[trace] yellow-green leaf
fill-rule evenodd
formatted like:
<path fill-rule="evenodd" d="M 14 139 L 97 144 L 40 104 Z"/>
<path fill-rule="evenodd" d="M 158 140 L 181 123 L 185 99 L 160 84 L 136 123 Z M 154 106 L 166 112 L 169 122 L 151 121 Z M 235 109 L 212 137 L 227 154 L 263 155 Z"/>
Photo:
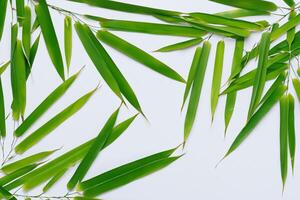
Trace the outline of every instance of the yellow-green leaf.
<path fill-rule="evenodd" d="M 72 53 L 72 18 L 68 16 L 66 16 L 64 20 L 64 45 L 65 55 L 66 63 L 68 71 L 70 66 Z"/>
<path fill-rule="evenodd" d="M 163 47 L 155 51 L 156 52 L 168 52 L 182 50 L 192 47 L 201 43 L 204 40 L 201 38 L 196 38 L 189 40 L 185 41 L 170 45 Z"/>

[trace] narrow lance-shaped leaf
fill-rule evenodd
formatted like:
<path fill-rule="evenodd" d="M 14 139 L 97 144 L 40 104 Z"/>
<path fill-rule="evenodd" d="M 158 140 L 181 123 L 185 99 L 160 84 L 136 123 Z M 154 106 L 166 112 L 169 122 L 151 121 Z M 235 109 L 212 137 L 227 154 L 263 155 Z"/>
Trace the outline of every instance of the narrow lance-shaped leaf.
<path fill-rule="evenodd" d="M 296 26 L 300 23 L 300 15 L 298 15 L 290 19 L 289 20 L 289 21 L 284 24 L 277 29 L 273 32 L 272 31 L 271 37 L 271 41 L 273 41 L 277 39 L 288 31 Z"/>
<path fill-rule="evenodd" d="M 13 119 L 17 121 L 18 121 L 20 116 L 23 118 L 24 116 L 26 104 L 26 70 L 25 57 L 23 53 L 22 45 L 21 41 L 17 40 L 15 48 L 11 65 L 11 82 L 13 97 L 13 101 L 11 107 L 12 107 L 13 115 Z"/>
<path fill-rule="evenodd" d="M 93 143 L 86 155 L 83 159 L 73 175 L 67 185 L 68 189 L 71 190 L 80 182 L 81 182 L 90 168 L 100 152 L 101 152 L 109 136 L 112 132 L 114 126 L 119 112 L 119 107 L 109 118 L 100 132 Z"/>
<path fill-rule="evenodd" d="M 165 76 L 177 81 L 181 82 L 185 82 L 185 80 L 175 71 L 169 67 L 165 64 L 153 57 L 144 51 L 135 46 L 120 38 L 106 31 L 102 30 L 97 32 L 97 36 L 99 39 L 112 47 L 126 55 L 131 58 L 143 64 L 153 70 Z"/>
<path fill-rule="evenodd" d="M 289 149 L 291 161 L 292 169 L 294 173 L 295 158 L 296 148 L 296 143 L 295 126 L 295 110 L 294 112 L 295 106 L 294 98 L 290 93 L 288 96 L 288 109 L 289 107 L 288 116 L 288 139 Z"/>
<path fill-rule="evenodd" d="M 286 39 L 288 43 L 289 47 L 290 50 L 291 48 L 291 46 L 294 40 L 295 36 L 296 28 L 294 27 L 290 29 L 290 31 L 289 29 L 287 33 L 287 37 Z M 289 20 L 294 19 L 292 18 L 296 17 L 297 13 L 293 10 L 294 11 L 291 11 L 289 18 Z"/>
<path fill-rule="evenodd" d="M 7 174 L 17 170 L 31 164 L 33 164 L 39 161 L 41 161 L 53 154 L 53 153 L 57 151 L 58 150 L 53 150 L 51 151 L 47 151 L 38 153 L 27 157 L 9 164 L 5 165 L 1 168 L 1 171 Z"/>
<path fill-rule="evenodd" d="M 233 59 L 231 70 L 231 77 L 233 74 L 237 74 L 237 72 L 241 70 L 240 69 L 243 53 L 244 45 L 244 39 L 240 38 L 238 39 L 236 39 L 235 46 L 234 54 Z M 236 101 L 236 96 L 237 96 L 236 92 L 232 92 L 227 95 L 226 103 L 225 108 L 225 118 L 224 116 L 225 124 L 225 135 L 233 114 Z"/>
<path fill-rule="evenodd" d="M 0 198 L 3 197 L 5 198 L 3 199 L 12 200 L 17 200 L 15 196 L 14 198 L 14 195 L 13 195 L 7 190 L 1 186 L 0 187 Z"/>
<path fill-rule="evenodd" d="M 17 19 L 20 25 L 22 26 L 22 23 L 24 19 L 24 14 L 25 10 L 24 12 L 25 9 L 24 0 L 16 0 L 16 7 L 17 15 Z"/>
<path fill-rule="evenodd" d="M 262 95 L 264 88 L 266 80 L 267 70 L 268 57 L 268 53 L 270 46 L 270 33 L 267 32 L 262 35 L 260 43 L 258 66 L 254 80 L 254 84 L 252 92 L 251 100 L 248 113 L 248 119 L 250 119 L 250 118 L 255 111 L 258 105 Z"/>
<path fill-rule="evenodd" d="M 2 72 L 3 74 L 6 69 L 7 69 L 11 62 L 9 61 L 5 63 L 1 66 L 0 67 L 0 77 L 2 74 Z"/>
<path fill-rule="evenodd" d="M 295 6 L 295 4 L 294 0 L 283 0 L 288 6 L 293 7 Z"/>
<path fill-rule="evenodd" d="M 223 67 L 224 57 L 224 53 L 225 45 L 224 41 L 219 41 L 217 45 L 216 55 L 214 69 L 212 84 L 211 95 L 211 108 L 212 120 L 213 122 L 214 116 L 219 98 L 221 84 Z"/>
<path fill-rule="evenodd" d="M 53 24 L 48 7 L 46 0 L 39 0 L 39 2 L 36 6 L 35 9 L 39 22 L 42 32 L 46 45 L 49 55 L 59 75 L 63 80 L 65 79 L 64 70 L 63 60 L 62 57 L 61 52 L 56 34 L 54 28 Z"/>
<path fill-rule="evenodd" d="M 5 122 L 6 120 L 5 107 L 3 91 L 1 76 L 0 77 L 0 133 L 1 137 L 5 137 L 6 135 L 6 122 Z"/>
<path fill-rule="evenodd" d="M 81 42 L 90 58 L 94 64 L 98 71 L 111 89 L 121 100 L 122 98 L 121 92 L 117 82 L 113 76 L 106 63 L 99 55 L 100 44 L 95 37 L 88 26 L 80 24 L 79 22 L 75 22 L 75 27 L 77 34 L 80 38 Z"/>
<path fill-rule="evenodd" d="M 286 91 L 287 87 L 283 85 L 280 85 L 266 101 L 259 108 L 256 112 L 250 119 L 244 127 L 237 136 L 227 152 L 224 157 L 225 158 L 228 156 L 238 148 L 248 137 L 254 129 L 259 123 L 263 118 L 271 109 L 280 99 Z"/>
<path fill-rule="evenodd" d="M 52 175 L 59 171 L 63 168 L 69 168 L 81 160 L 86 154 L 88 150 L 93 143 L 95 139 L 89 141 L 72 150 L 53 160 L 25 176 L 19 179 L 8 185 L 6 188 L 13 189 L 23 184 L 25 190 L 29 190 L 40 185 L 42 183 L 48 180 L 54 176 Z M 135 115 L 127 120 L 117 125 L 113 130 L 113 131 L 107 140 L 105 145 L 105 149 L 123 134 L 132 123 L 136 117 Z"/>
<path fill-rule="evenodd" d="M 95 92 L 97 88 L 90 92 L 80 98 L 75 102 L 66 108 L 35 131 L 26 138 L 15 147 L 15 149 L 16 153 L 21 154 L 28 150 L 29 149 L 36 144 L 51 132 L 73 115 L 83 107 L 94 93 Z"/>
<path fill-rule="evenodd" d="M 216 13 L 216 15 L 229 18 L 235 18 L 248 17 L 253 16 L 266 15 L 270 15 L 270 13 L 265 11 L 248 10 L 244 9 L 233 9 L 235 10 L 230 10 L 222 12 Z"/>
<path fill-rule="evenodd" d="M 43 188 L 43 192 L 45 193 L 49 191 L 60 179 L 64 176 L 68 169 L 63 169 L 54 176 L 53 177 Z"/>
<path fill-rule="evenodd" d="M 29 60 L 31 66 L 31 68 L 33 64 L 35 59 L 39 44 L 40 38 L 40 34 L 36 39 L 31 47 L 30 51 L 30 55 Z M 27 79 L 29 76 L 29 74 L 27 74 Z"/>
<path fill-rule="evenodd" d="M 29 59 L 30 55 L 31 43 L 31 10 L 29 6 L 25 6 L 24 12 L 24 16 L 22 32 L 22 42 L 25 54 L 27 59 Z"/>
<path fill-rule="evenodd" d="M 5 22 L 6 15 L 7 5 L 8 0 L 1 0 L 0 3 L 0 41 L 1 41 L 3 33 L 4 26 Z"/>
<path fill-rule="evenodd" d="M 201 47 L 197 47 L 195 51 L 191 67 L 190 68 L 186 85 L 184 93 L 182 106 L 181 109 L 182 110 L 184 106 L 188 96 L 190 93 L 190 91 L 194 81 L 196 72 L 200 61 L 201 53 L 202 49 Z"/>
<path fill-rule="evenodd" d="M 205 42 L 204 42 L 200 57 L 199 62 L 197 65 L 192 88 L 189 102 L 184 125 L 184 141 L 187 141 L 193 126 L 198 108 L 200 98 L 206 70 L 208 62 L 211 46 L 211 44 L 207 41 Z"/>
<path fill-rule="evenodd" d="M 174 152 L 177 148 L 172 149 L 168 150 L 134 161 L 116 168 L 90 179 L 79 184 L 79 190 L 84 191 L 84 196 L 91 197 L 99 195 L 108 191 L 119 187 L 129 183 L 137 179 L 154 172 L 169 164 L 174 161 L 179 157 L 170 157 Z"/>
<path fill-rule="evenodd" d="M 49 94 L 45 99 L 23 122 L 15 131 L 15 135 L 18 137 L 22 136 L 42 115 L 56 102 L 59 98 L 65 94 L 65 93 L 71 86 L 77 78 L 80 72 L 79 70 L 79 72 L 75 74 L 68 79 Z"/>
<path fill-rule="evenodd" d="M 199 44 L 203 41 L 203 38 L 196 38 L 189 40 L 185 41 L 170 45 L 163 47 L 155 51 L 156 52 L 168 52 L 181 50 L 189 48 Z"/>
<path fill-rule="evenodd" d="M 295 90 L 299 101 L 300 101 L 300 81 L 296 78 L 295 78 L 292 80 L 293 84 Z"/>
<path fill-rule="evenodd" d="M 209 0 L 211 1 L 234 7 L 241 8 L 249 10 L 266 11 L 273 11 L 277 10 L 277 8 L 276 4 L 273 3 L 268 1 L 260 0 L 246 0 L 242 1 L 230 0 Z"/>
<path fill-rule="evenodd" d="M 36 31 L 40 26 L 39 22 L 37 17 L 36 17 L 33 23 L 31 30 L 32 33 Z"/>
<path fill-rule="evenodd" d="M 217 24 L 231 27 L 235 27 L 243 29 L 252 30 L 261 30 L 264 28 L 260 25 L 255 23 L 242 20 L 234 19 L 232 19 L 216 15 L 204 13 L 197 12 L 195 13 L 189 13 L 189 17 L 190 16 L 193 18 L 195 18 L 207 23 L 212 24 Z"/>
<path fill-rule="evenodd" d="M 281 175 L 282 179 L 283 187 L 284 188 L 286 181 L 288 169 L 288 126 L 289 118 L 288 120 L 289 112 L 289 101 L 287 96 L 285 94 L 280 100 L 280 155 L 281 171 Z"/>
<path fill-rule="evenodd" d="M 131 32 L 135 32 L 152 34 L 167 35 L 175 36 L 196 37 L 200 37 L 205 35 L 206 31 L 201 30 L 190 26 L 176 25 L 163 24 L 155 23 L 144 22 L 128 21 L 120 20 L 104 19 L 102 18 L 100 22 L 101 27 L 104 28 L 114 30 Z"/>
<path fill-rule="evenodd" d="M 69 71 L 71 61 L 72 51 L 72 21 L 71 17 L 67 16 L 66 16 L 64 20 L 64 43 L 65 55 L 66 63 L 68 71 Z"/>

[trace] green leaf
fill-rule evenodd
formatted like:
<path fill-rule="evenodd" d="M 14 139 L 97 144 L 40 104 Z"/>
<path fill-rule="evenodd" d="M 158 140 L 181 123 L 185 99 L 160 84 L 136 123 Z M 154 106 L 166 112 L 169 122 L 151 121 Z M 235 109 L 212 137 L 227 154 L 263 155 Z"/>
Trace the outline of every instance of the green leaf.
<path fill-rule="evenodd" d="M 0 185 L 5 185 L 18 178 L 28 173 L 36 168 L 39 164 L 35 164 L 37 163 L 33 164 L 19 168 L 19 169 L 8 174 L 0 178 Z"/>
<path fill-rule="evenodd" d="M 163 47 L 155 51 L 156 52 L 168 52 L 181 50 L 189 48 L 199 44 L 203 41 L 203 38 L 196 38 L 189 40 L 185 41 L 170 45 Z"/>
<path fill-rule="evenodd" d="M 288 6 L 293 7 L 295 6 L 295 4 L 294 0 L 283 0 Z"/>
<path fill-rule="evenodd" d="M 284 95 L 286 96 L 281 97 L 280 102 L 280 155 L 281 171 L 281 175 L 283 184 L 283 188 L 284 188 L 286 181 L 288 169 L 288 128 L 289 118 L 288 120 L 289 112 L 289 103 L 288 96 Z"/>
<path fill-rule="evenodd" d="M 67 0 L 70 1 L 79 3 L 83 3 L 94 7 L 98 7 L 125 12 L 140 14 L 151 15 L 175 16 L 179 16 L 181 13 L 174 11 L 159 9 L 142 6 L 120 2 L 109 0 L 96 0 L 98 1 L 92 0 Z"/>
<path fill-rule="evenodd" d="M 25 6 L 24 13 L 24 19 L 22 25 L 23 23 L 22 34 L 22 41 L 24 52 L 27 58 L 29 59 L 30 55 L 31 43 L 31 10 L 29 6 Z"/>
<path fill-rule="evenodd" d="M 190 98 L 184 124 L 184 141 L 186 142 L 189 136 L 193 126 L 196 116 L 197 111 L 198 109 L 199 101 L 201 94 L 202 86 L 204 81 L 206 69 L 208 63 L 211 46 L 211 44 L 207 41 L 203 43 L 203 46 L 201 51 L 201 55 L 197 64 L 192 87 L 191 92 Z"/>
<path fill-rule="evenodd" d="M 265 11 L 276 11 L 277 9 L 277 8 L 276 4 L 273 3 L 268 1 L 258 0 L 246 0 L 242 1 L 230 0 L 209 0 L 211 1 L 234 7 L 250 10 Z"/>
<path fill-rule="evenodd" d="M 32 26 L 31 31 L 32 33 L 36 31 L 40 26 L 39 22 L 37 17 L 36 16 Z"/>
<path fill-rule="evenodd" d="M 203 48 L 197 47 L 195 51 L 191 67 L 190 68 L 186 85 L 184 94 L 183 101 L 181 109 L 182 110 L 184 106 L 186 101 L 189 94 L 194 81 L 196 72 L 199 64 L 200 62 L 200 60 L 202 49 Z"/>
<path fill-rule="evenodd" d="M 43 193 L 45 193 L 49 191 L 60 179 L 64 176 L 68 169 L 64 169 L 62 170 L 53 176 L 53 177 L 43 188 Z"/>
<path fill-rule="evenodd" d="M 254 129 L 259 123 L 263 118 L 271 109 L 280 99 L 286 91 L 287 87 L 283 85 L 280 85 L 266 101 L 259 108 L 253 116 L 252 116 L 244 127 L 237 136 L 227 152 L 224 157 L 225 158 L 228 156 L 238 148 L 248 137 Z"/>
<path fill-rule="evenodd" d="M 63 61 L 61 52 L 56 34 L 54 28 L 52 20 L 48 9 L 48 4 L 47 6 L 46 0 L 39 0 L 39 2 L 35 7 L 36 14 L 38 19 L 46 45 L 49 55 L 59 75 L 62 79 L 63 80 L 65 80 L 64 69 Z"/>
<path fill-rule="evenodd" d="M 287 38 L 286 39 L 288 43 L 289 47 L 290 50 L 291 48 L 291 46 L 294 40 L 295 36 L 296 29 L 295 27 L 293 28 L 289 30 L 288 30 L 287 34 Z M 297 13 L 293 10 L 294 11 L 291 11 L 289 18 L 289 20 L 294 19 L 292 18 L 296 17 Z"/>
<path fill-rule="evenodd" d="M 3 197 L 5 198 L 3 199 L 12 200 L 18 200 L 13 196 L 15 195 L 13 195 L 7 190 L 1 186 L 0 187 L 0 198 Z"/>
<path fill-rule="evenodd" d="M 39 44 L 40 38 L 40 34 L 36 39 L 31 47 L 30 51 L 30 55 L 29 60 L 31 67 L 33 64 L 35 59 Z M 29 74 L 27 74 L 27 77 L 29 77 Z"/>
<path fill-rule="evenodd" d="M 17 15 L 17 19 L 20 25 L 22 26 L 22 21 L 23 23 L 25 10 L 24 0 L 16 0 L 16 7 Z"/>
<path fill-rule="evenodd" d="M 299 101 L 300 101 L 300 81 L 296 78 L 295 78 L 292 80 L 293 84 L 295 90 Z"/>
<path fill-rule="evenodd" d="M 73 175 L 69 181 L 67 185 L 68 189 L 71 190 L 79 183 L 81 182 L 90 168 L 100 152 L 102 151 L 109 136 L 112 132 L 112 131 L 117 119 L 119 111 L 119 107 L 109 118 L 102 129 L 98 135 L 90 148 L 78 167 Z"/>
<path fill-rule="evenodd" d="M 163 75 L 177 81 L 181 82 L 185 82 L 185 80 L 175 71 L 169 67 L 165 64 L 153 57 L 144 51 L 113 34 L 103 30 L 99 31 L 98 30 L 97 36 L 100 40 L 124 54 L 138 62 Z"/>
<path fill-rule="evenodd" d="M 2 72 L 3 74 L 6 69 L 7 69 L 11 62 L 9 61 L 5 63 L 1 66 L 0 67 L 0 77 L 2 74 Z"/>
<path fill-rule="evenodd" d="M 22 44 L 20 40 L 17 40 L 16 44 L 11 65 L 11 82 L 13 97 L 13 102 L 11 106 L 13 114 L 13 119 L 17 121 L 18 121 L 20 116 L 23 118 L 24 116 L 26 104 L 26 71 L 25 58 L 23 53 Z"/>
<path fill-rule="evenodd" d="M 189 13 L 189 16 L 196 19 L 203 21 L 205 23 L 221 25 L 232 27 L 240 28 L 242 29 L 253 30 L 258 31 L 256 30 L 261 30 L 264 28 L 260 25 L 255 23 L 242 20 L 235 19 L 229 18 L 224 17 L 216 15 L 203 13 L 198 12 L 196 13 Z"/>
<path fill-rule="evenodd" d="M 214 69 L 212 84 L 211 95 L 211 107 L 212 121 L 213 121 L 219 98 L 220 91 L 221 85 L 222 75 L 224 59 L 224 53 L 225 45 L 224 41 L 219 41 L 217 45 L 216 55 Z"/>
<path fill-rule="evenodd" d="M 1 0 L 0 3 L 0 41 L 1 41 L 3 33 L 4 26 L 5 22 L 6 15 L 7 5 L 7 0 Z"/>
<path fill-rule="evenodd" d="M 289 149 L 291 161 L 292 169 L 294 173 L 295 158 L 296 150 L 296 143 L 295 126 L 295 111 L 294 113 L 295 105 L 294 98 L 290 93 L 288 96 L 288 133 L 288 139 Z"/>
<path fill-rule="evenodd" d="M 70 105 L 58 114 L 43 125 L 31 134 L 16 146 L 15 149 L 16 153 L 21 154 L 28 150 L 29 149 L 36 144 L 51 132 L 54 130 L 83 107 L 94 93 L 95 92 L 97 88 L 90 92 L 80 98 L 72 104 Z"/>
<path fill-rule="evenodd" d="M 234 74 L 238 74 L 238 71 L 240 71 L 241 63 L 243 55 L 244 43 L 244 39 L 240 38 L 238 39 L 236 39 L 235 46 L 234 54 L 233 59 L 231 70 L 231 76 Z M 232 92 L 227 95 L 226 103 L 225 108 L 225 117 L 224 115 L 225 123 L 225 133 L 226 133 L 233 114 L 236 101 L 236 96 L 237 96 L 236 92 Z"/>
<path fill-rule="evenodd" d="M 0 135 L 3 137 L 7 136 L 6 135 L 6 122 L 5 105 L 3 91 L 1 76 L 0 77 Z"/>
<path fill-rule="evenodd" d="M 114 30 L 130 32 L 135 32 L 152 34 L 167 35 L 175 36 L 196 37 L 200 37 L 206 34 L 206 32 L 189 26 L 175 25 L 164 24 L 154 23 L 144 22 L 128 21 L 120 20 L 104 19 L 102 18 L 100 22 L 101 27 L 104 28 Z"/>
<path fill-rule="evenodd" d="M 66 16 L 64 20 L 64 42 L 65 56 L 68 72 L 70 67 L 72 52 L 72 18 L 68 16 Z"/>
<path fill-rule="evenodd" d="M 59 171 L 64 168 L 70 168 L 82 159 L 86 154 L 88 150 L 93 143 L 95 139 L 93 139 L 77 147 L 58 157 L 46 164 L 15 181 L 4 187 L 10 190 L 20 186 L 24 184 L 24 189 L 29 190 L 35 187 L 52 178 L 54 174 L 55 174 Z M 132 123 L 136 116 L 134 116 L 116 126 L 113 130 L 112 134 L 110 136 L 107 140 L 105 147 L 106 148 L 122 135 Z"/>
<path fill-rule="evenodd" d="M 216 15 L 229 18 L 235 18 L 248 17 L 253 16 L 266 15 L 270 15 L 270 13 L 265 11 L 248 10 L 242 9 L 236 9 L 232 10 L 216 13 Z"/>
<path fill-rule="evenodd" d="M 122 98 L 121 92 L 117 82 L 113 76 L 106 63 L 105 60 L 100 57 L 99 56 L 99 49 L 101 49 L 101 45 L 95 37 L 89 27 L 85 25 L 83 25 L 78 22 L 76 23 L 75 24 L 75 28 L 78 35 L 87 53 L 94 64 L 98 71 L 111 89 L 121 100 Z"/>
<path fill-rule="evenodd" d="M 54 150 L 50 151 L 46 151 L 35 154 L 22 159 L 9 164 L 5 165 L 0 170 L 6 174 L 13 172 L 28 165 L 33 164 L 39 161 L 41 161 L 53 154 L 53 153 L 57 151 L 58 150 Z"/>
<path fill-rule="evenodd" d="M 262 95 L 264 88 L 266 80 L 267 72 L 268 57 L 268 53 L 270 46 L 270 33 L 267 32 L 262 35 L 259 47 L 259 55 L 258 66 L 256 71 L 256 75 L 255 75 L 253 88 L 252 93 L 251 100 L 248 112 L 248 119 L 250 119 L 250 118 L 255 111 L 258 105 Z"/>
<path fill-rule="evenodd" d="M 66 92 L 71 86 L 77 78 L 80 72 L 79 70 L 79 72 L 72 76 L 50 93 L 35 110 L 31 113 L 15 131 L 15 135 L 18 137 L 22 136 L 42 115 L 52 106 L 53 106 L 56 101 L 66 93 Z"/>
<path fill-rule="evenodd" d="M 170 164 L 180 157 L 170 157 L 177 148 L 175 148 L 152 155 L 129 163 L 116 168 L 99 175 L 84 182 L 80 183 L 78 189 L 83 191 L 85 197 L 93 197 L 104 193 L 122 186 L 134 181 L 145 176 L 150 174 L 163 168 Z"/>
<path fill-rule="evenodd" d="M 271 41 L 273 41 L 277 39 L 291 29 L 292 29 L 300 23 L 300 15 L 298 15 L 290 19 L 289 20 L 289 21 L 284 24 L 277 29 L 273 32 L 272 31 L 271 37 Z"/>

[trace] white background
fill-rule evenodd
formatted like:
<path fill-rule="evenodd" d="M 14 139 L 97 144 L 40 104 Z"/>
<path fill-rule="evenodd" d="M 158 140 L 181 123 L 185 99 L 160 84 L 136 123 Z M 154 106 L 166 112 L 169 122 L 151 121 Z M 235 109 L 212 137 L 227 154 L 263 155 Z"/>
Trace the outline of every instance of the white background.
<path fill-rule="evenodd" d="M 300 165 L 297 152 L 295 175 L 289 174 L 285 192 L 283 197 L 280 173 L 279 150 L 279 120 L 278 105 L 269 113 L 243 145 L 217 168 L 215 167 L 245 123 L 247 110 L 249 105 L 251 90 L 246 90 L 239 93 L 234 115 L 228 131 L 228 136 L 224 140 L 224 111 L 225 97 L 220 99 L 214 122 L 211 126 L 210 101 L 210 92 L 216 43 L 222 37 L 214 37 L 210 40 L 213 46 L 202 92 L 197 119 L 186 149 L 184 150 L 185 156 L 164 170 L 103 195 L 102 199 L 121 200 L 161 200 L 168 199 L 179 200 L 183 199 L 196 200 L 202 199 L 215 200 L 223 199 L 238 200 L 268 199 L 277 200 L 299 200 L 300 192 L 299 188 L 300 182 L 299 170 Z M 139 117 L 121 138 L 99 155 L 97 160 L 86 177 L 89 178 L 120 165 L 166 149 L 172 148 L 182 143 L 183 135 L 184 113 L 180 114 L 180 109 L 184 88 L 183 84 L 173 81 L 152 71 L 110 48 L 105 46 L 108 51 L 135 91 L 150 122 Z M 84 142 L 96 136 L 110 114 L 119 106 L 120 102 L 116 96 L 112 93 L 98 73 L 84 50 L 74 30 L 72 65 L 71 63 L 71 74 L 76 73 L 84 64 L 86 66 L 80 77 L 66 95 L 57 102 L 47 113 L 29 132 L 33 131 L 79 97 L 91 90 L 100 82 L 102 86 L 85 107 L 70 119 L 54 131 L 27 154 L 56 148 L 63 147 L 55 156 Z M 27 115 L 61 82 L 49 58 L 43 40 L 41 42 L 31 76 L 28 81 L 28 89 Z M 165 0 L 161 1 L 133 0 L 126 0 L 131 3 L 187 12 L 198 11 L 212 13 L 230 8 L 203 0 L 189 0 L 183 1 Z M 114 32 L 119 36 L 149 52 L 166 45 L 185 40 L 185 38 L 149 35 L 133 33 Z M 151 17 L 117 12 L 101 9 L 92 8 L 84 5 L 55 0 L 48 2 L 81 13 L 117 19 L 130 19 L 144 21 L 158 21 Z M 150 53 L 166 63 L 186 78 L 192 61 L 194 47 L 187 50 L 169 53 Z M 4 36 L 0 46 L 0 63 L 9 60 L 10 37 L 9 24 L 7 20 Z M 230 73 L 231 63 L 234 44 L 232 39 L 225 38 L 226 48 L 223 82 Z M 63 51 L 63 15 L 51 11 L 57 34 Z M 6 102 L 6 110 L 9 110 L 11 100 L 9 70 L 3 75 L 3 80 Z M 63 181 L 59 182 L 48 194 L 57 196 L 66 192 L 65 184 L 74 171 L 70 171 Z M 122 121 L 136 113 L 134 109 L 123 108 L 118 121 Z M 254 36 L 247 40 L 246 44 L 247 51 L 258 41 L 258 37 Z M 256 20 L 267 19 L 273 22 L 279 18 L 273 15 L 272 17 L 261 17 Z M 298 131 L 299 109 L 297 104 L 296 109 L 296 124 Z M 11 133 L 14 124 L 9 119 L 8 124 Z M 278 5 L 285 6 L 281 1 L 277 0 Z M 38 195 L 40 189 L 31 192 Z"/>

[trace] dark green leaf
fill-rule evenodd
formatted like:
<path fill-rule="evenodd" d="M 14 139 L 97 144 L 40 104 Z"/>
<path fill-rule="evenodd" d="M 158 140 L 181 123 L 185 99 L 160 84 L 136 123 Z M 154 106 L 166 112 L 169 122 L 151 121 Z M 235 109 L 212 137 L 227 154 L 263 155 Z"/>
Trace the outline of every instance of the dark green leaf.
<path fill-rule="evenodd" d="M 289 108 L 288 115 L 288 139 L 289 149 L 291 161 L 292 169 L 294 173 L 295 158 L 296 150 L 296 143 L 295 126 L 295 110 L 294 112 L 295 106 L 294 98 L 290 93 L 288 96 L 288 110 Z"/>
<path fill-rule="evenodd" d="M 3 137 L 7 136 L 6 135 L 6 120 L 5 107 L 3 91 L 1 76 L 0 77 L 0 135 Z"/>
<path fill-rule="evenodd" d="M 4 27 L 6 15 L 7 5 L 7 1 L 9 0 L 1 0 L 0 3 L 0 40 L 1 42 Z"/>

